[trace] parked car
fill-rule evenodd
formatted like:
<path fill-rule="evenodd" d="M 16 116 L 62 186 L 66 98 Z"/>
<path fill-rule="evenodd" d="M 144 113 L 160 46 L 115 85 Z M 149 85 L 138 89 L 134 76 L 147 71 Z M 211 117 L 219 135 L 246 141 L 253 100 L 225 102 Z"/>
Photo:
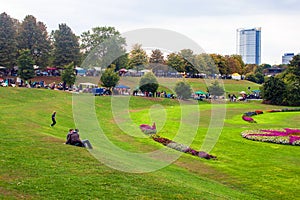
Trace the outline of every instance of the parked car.
<path fill-rule="evenodd" d="M 105 88 L 93 88 L 92 91 L 93 95 L 96 96 L 104 95 L 105 93 Z"/>

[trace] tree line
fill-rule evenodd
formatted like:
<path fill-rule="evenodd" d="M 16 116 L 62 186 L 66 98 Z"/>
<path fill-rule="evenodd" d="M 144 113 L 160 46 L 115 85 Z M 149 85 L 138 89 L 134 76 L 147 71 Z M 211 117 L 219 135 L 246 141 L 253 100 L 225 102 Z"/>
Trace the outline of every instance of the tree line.
<path fill-rule="evenodd" d="M 95 27 L 77 36 L 67 24 L 63 23 L 58 25 L 58 29 L 48 33 L 45 23 L 38 21 L 33 15 L 27 15 L 22 22 L 9 16 L 5 12 L 0 15 L 0 65 L 9 70 L 18 65 L 18 58 L 24 50 L 30 50 L 26 54 L 30 55 L 35 65 L 39 66 L 40 69 L 44 69 L 48 66 L 63 67 L 72 63 L 77 67 L 82 63 L 87 63 L 92 66 L 102 66 L 114 68 L 116 71 L 122 68 L 131 69 L 133 68 L 138 70 L 147 68 L 180 72 L 195 78 L 199 73 L 212 74 L 220 74 L 226 78 L 235 73 L 245 75 L 247 79 L 259 83 L 263 83 L 263 70 L 272 66 L 264 64 L 259 66 L 251 64 L 245 65 L 240 55 L 230 55 L 208 54 L 204 53 L 196 55 L 191 49 L 183 49 L 179 52 L 175 52 L 165 56 L 159 49 L 153 50 L 150 56 L 143 50 L 141 44 L 134 45 L 128 54 L 125 49 L 126 43 L 125 38 L 122 38 L 120 32 L 113 27 Z M 105 42 L 109 39 L 108 43 Z"/>

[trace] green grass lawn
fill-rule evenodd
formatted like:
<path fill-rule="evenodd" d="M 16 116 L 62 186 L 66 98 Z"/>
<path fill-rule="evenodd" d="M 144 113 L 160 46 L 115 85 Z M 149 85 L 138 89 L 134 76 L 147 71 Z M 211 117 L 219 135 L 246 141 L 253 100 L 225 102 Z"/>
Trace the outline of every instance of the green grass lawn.
<path fill-rule="evenodd" d="M 241 120 L 242 113 L 259 109 L 266 110 L 280 107 L 261 104 L 257 102 L 239 103 L 226 103 L 226 115 L 222 132 L 216 144 L 210 153 L 217 156 L 218 160 L 207 160 L 198 158 L 185 154 L 173 163 L 162 169 L 148 173 L 128 173 L 110 168 L 90 154 L 88 150 L 63 144 L 68 130 L 75 127 L 72 110 L 72 95 L 64 92 L 39 89 L 11 88 L 0 88 L 0 199 L 300 199 L 299 193 L 300 155 L 299 146 L 282 145 L 250 141 L 242 138 L 240 133 L 245 130 L 268 128 L 299 128 L 299 113 L 267 113 L 255 117 L 257 124 L 250 124 Z M 199 126 L 191 147 L 195 149 L 200 149 L 211 121 L 211 109 L 223 108 L 224 105 L 213 105 L 203 102 L 198 104 L 186 102 L 182 104 L 175 100 L 131 97 L 128 106 L 128 114 L 132 121 L 128 121 L 125 115 L 113 115 L 110 96 L 95 98 L 96 112 L 100 125 L 108 139 L 123 150 L 133 152 L 146 152 L 164 148 L 149 138 L 141 137 L 134 137 L 127 132 L 135 129 L 139 124 L 156 122 L 160 135 L 172 139 L 179 133 L 175 141 L 185 143 L 190 135 L 188 131 L 180 131 L 178 126 L 188 127 L 190 122 L 194 120 L 196 112 L 200 112 Z M 236 82 L 226 81 L 225 88 L 230 92 L 245 90 L 250 84 L 246 81 Z M 57 110 L 57 125 L 51 129 L 51 113 Z M 205 83 L 191 79 L 194 89 L 203 89 Z M 190 120 L 182 120 L 182 109 L 188 109 Z M 123 84 L 134 85 L 133 79 L 122 79 Z M 127 111 L 125 106 L 120 108 L 120 113 Z M 82 131 L 82 138 L 87 135 Z M 165 80 L 167 85 L 172 81 Z"/>

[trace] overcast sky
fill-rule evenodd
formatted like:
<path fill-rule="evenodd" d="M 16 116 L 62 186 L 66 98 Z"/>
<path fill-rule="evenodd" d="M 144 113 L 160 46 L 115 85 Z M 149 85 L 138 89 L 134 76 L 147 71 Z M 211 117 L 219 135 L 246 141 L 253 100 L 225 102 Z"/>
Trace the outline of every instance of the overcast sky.
<path fill-rule="evenodd" d="M 49 1 L 35 0 L 0 0 L 0 13 L 5 12 L 12 17 L 22 21 L 26 15 L 32 15 L 47 25 L 49 31 L 58 29 L 58 24 L 65 23 L 78 35 L 85 31 L 97 26 L 114 26 L 120 33 L 142 28 L 162 28 L 178 32 L 188 37 L 198 43 L 207 53 L 232 54 L 236 54 L 236 28 L 245 28 L 262 27 L 262 63 L 277 64 L 281 64 L 281 56 L 285 53 L 299 53 L 300 43 L 300 28 L 299 24 L 300 16 L 300 4 L 298 0 L 286 0 L 282 1 L 272 0 L 84 0 L 53 0 Z"/>

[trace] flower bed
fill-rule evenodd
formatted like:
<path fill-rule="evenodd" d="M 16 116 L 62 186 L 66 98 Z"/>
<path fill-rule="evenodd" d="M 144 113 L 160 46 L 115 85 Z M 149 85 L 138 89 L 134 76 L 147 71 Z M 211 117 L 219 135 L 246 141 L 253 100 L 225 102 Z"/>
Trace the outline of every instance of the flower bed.
<path fill-rule="evenodd" d="M 294 108 L 292 109 L 288 108 L 285 108 L 281 109 L 277 109 L 267 110 L 267 112 L 295 112 L 300 111 L 300 108 Z"/>
<path fill-rule="evenodd" d="M 279 130 L 258 130 L 246 131 L 242 132 L 242 136 L 247 139 L 258 141 L 266 142 L 270 142 L 280 144 L 299 145 L 300 145 L 300 131 L 299 129 L 295 129 L 286 128 Z"/>
<path fill-rule="evenodd" d="M 194 156 L 201 157 L 199 158 L 212 159 L 216 159 L 216 156 L 214 156 L 202 151 L 198 151 L 191 148 L 183 144 L 180 144 L 166 138 L 161 137 L 157 135 L 153 135 L 155 136 L 152 136 L 153 140 L 162 144 L 164 144 L 163 145 L 178 151 L 190 154 Z"/>

